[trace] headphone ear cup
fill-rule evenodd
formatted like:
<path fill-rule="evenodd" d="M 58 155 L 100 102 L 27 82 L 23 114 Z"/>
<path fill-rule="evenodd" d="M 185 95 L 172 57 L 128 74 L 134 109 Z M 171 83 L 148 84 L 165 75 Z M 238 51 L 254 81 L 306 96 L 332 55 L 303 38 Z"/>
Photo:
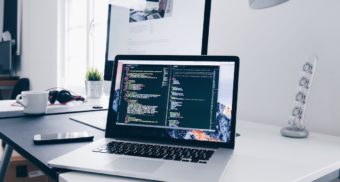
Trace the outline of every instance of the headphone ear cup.
<path fill-rule="evenodd" d="M 74 95 L 73 97 L 72 95 L 69 91 L 65 90 L 61 90 L 58 95 L 57 99 L 59 103 L 66 103 L 74 99 Z"/>
<path fill-rule="evenodd" d="M 59 92 L 60 91 L 54 90 L 52 91 L 50 91 L 49 94 L 49 102 L 52 104 L 54 104 L 57 99 Z"/>

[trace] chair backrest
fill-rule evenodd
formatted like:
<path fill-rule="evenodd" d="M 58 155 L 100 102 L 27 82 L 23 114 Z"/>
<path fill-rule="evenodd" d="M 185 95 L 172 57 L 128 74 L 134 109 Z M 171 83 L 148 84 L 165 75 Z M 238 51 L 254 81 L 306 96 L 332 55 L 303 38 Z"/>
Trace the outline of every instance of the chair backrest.
<path fill-rule="evenodd" d="M 28 78 L 21 78 L 21 80 L 20 78 L 14 87 L 12 92 L 11 99 L 15 99 L 17 95 L 19 95 L 22 91 L 26 91 L 30 90 L 30 83 Z"/>

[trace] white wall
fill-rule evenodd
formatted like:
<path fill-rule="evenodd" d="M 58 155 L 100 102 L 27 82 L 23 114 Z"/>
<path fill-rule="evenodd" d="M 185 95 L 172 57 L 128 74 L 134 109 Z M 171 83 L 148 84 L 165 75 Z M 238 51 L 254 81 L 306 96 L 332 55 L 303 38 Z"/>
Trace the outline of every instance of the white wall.
<path fill-rule="evenodd" d="M 58 78 L 59 54 L 59 28 L 58 9 L 59 5 L 58 0 L 24 0 L 23 3 L 23 35 L 21 69 L 19 73 L 22 77 L 28 77 L 31 82 L 31 90 L 45 90 L 52 87 L 56 87 L 59 81 Z"/>
<path fill-rule="evenodd" d="M 293 100 L 297 87 L 298 78 L 305 55 L 316 55 L 320 58 L 311 92 L 305 120 L 306 127 L 312 131 L 325 132 L 331 134 L 340 135 L 340 89 L 340 19 L 340 0 L 292 0 L 280 6 L 263 10 L 253 10 L 249 8 L 248 0 L 213 0 L 209 46 L 209 54 L 230 54 L 237 55 L 241 58 L 238 115 L 239 119 L 268 123 L 284 126 L 291 111 Z"/>

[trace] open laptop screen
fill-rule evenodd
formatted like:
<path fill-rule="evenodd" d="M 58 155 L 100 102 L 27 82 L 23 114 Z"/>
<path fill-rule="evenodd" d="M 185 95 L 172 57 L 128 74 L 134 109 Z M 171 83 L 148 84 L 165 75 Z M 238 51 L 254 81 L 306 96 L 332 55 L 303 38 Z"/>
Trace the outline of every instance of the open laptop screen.
<path fill-rule="evenodd" d="M 234 137 L 232 117 L 234 83 L 235 67 L 235 62 L 207 61 L 146 60 L 118 60 L 116 68 L 115 86 L 114 84 L 115 96 L 111 108 L 115 114 L 113 119 L 116 124 L 112 127 L 135 128 L 164 131 L 158 134 L 172 139 L 228 143 L 233 142 Z"/>

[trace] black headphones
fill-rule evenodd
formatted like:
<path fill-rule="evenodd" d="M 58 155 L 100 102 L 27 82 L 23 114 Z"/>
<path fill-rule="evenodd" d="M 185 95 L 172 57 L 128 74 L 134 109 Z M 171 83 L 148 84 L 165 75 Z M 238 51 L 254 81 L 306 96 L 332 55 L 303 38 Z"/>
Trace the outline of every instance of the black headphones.
<path fill-rule="evenodd" d="M 48 98 L 50 103 L 53 104 L 57 101 L 61 104 L 66 104 L 66 103 L 74 100 L 77 101 L 85 101 L 85 98 L 81 96 L 72 95 L 70 91 L 66 90 L 53 90 L 49 91 L 49 96 Z"/>

